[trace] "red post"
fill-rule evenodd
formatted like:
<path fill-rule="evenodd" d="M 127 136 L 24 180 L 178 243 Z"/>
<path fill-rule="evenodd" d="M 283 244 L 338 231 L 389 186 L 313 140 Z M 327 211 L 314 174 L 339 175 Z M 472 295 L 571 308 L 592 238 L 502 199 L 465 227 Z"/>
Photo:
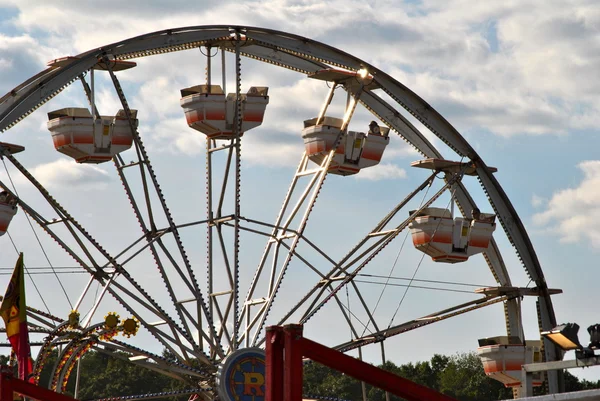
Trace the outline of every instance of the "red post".
<path fill-rule="evenodd" d="M 266 359 L 265 363 L 266 367 L 265 377 L 266 388 L 265 401 L 283 401 L 283 379 L 284 364 L 283 360 L 284 356 L 284 335 L 282 326 L 270 326 L 266 328 Z"/>
<path fill-rule="evenodd" d="M 302 348 L 303 330 L 302 325 L 291 324 L 284 326 L 284 333 L 285 337 L 284 348 L 284 394 L 283 401 L 302 401 L 302 396 L 303 366 L 302 361 L 303 352 Z"/>

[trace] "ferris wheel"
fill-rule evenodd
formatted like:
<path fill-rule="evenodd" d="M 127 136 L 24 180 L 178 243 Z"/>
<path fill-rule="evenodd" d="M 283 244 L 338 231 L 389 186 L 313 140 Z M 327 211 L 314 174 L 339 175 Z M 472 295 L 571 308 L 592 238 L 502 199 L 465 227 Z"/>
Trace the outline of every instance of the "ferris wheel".
<path fill-rule="evenodd" d="M 51 351 L 62 345 L 49 387 L 62 391 L 77 360 L 92 348 L 186 381 L 205 399 L 232 397 L 226 380 L 249 358 L 260 358 L 268 324 L 302 323 L 318 337 L 325 327 L 334 327 L 328 344 L 343 352 L 358 352 L 398 335 L 495 304 L 503 304 L 507 343 L 525 344 L 520 298 L 536 296 L 540 331 L 556 326 L 550 290 L 525 228 L 493 172 L 455 128 L 419 96 L 377 67 L 328 45 L 287 33 L 261 28 L 233 26 L 197 26 L 155 32 L 49 62 L 48 67 L 0 98 L 0 131 L 7 131 L 24 119 L 42 118 L 62 160 L 85 164 L 114 178 L 101 185 L 102 193 L 71 188 L 79 197 L 75 200 L 46 188 L 27 147 L 0 141 L 0 151 L 7 170 L 0 181 L 0 219 L 1 247 L 13 247 L 7 238 L 29 220 L 46 255 L 82 274 L 68 276 L 69 284 L 47 284 L 57 299 L 64 292 L 69 307 L 46 301 L 47 309 L 29 304 L 30 330 L 42 334 L 35 368 L 38 375 Z M 161 144 L 145 135 L 144 116 L 160 111 L 138 108 L 140 93 L 130 96 L 131 82 L 118 77 L 132 77 L 138 63 L 170 57 L 183 52 L 206 72 L 172 90 L 179 99 L 179 113 L 195 140 L 205 142 L 205 150 L 196 157 L 181 157 L 182 168 L 161 159 Z M 410 286 L 417 287 L 417 271 L 423 262 L 448 266 L 473 262 L 486 267 L 495 285 L 479 289 L 472 300 L 454 303 L 448 298 L 440 312 L 428 312 L 400 324 L 393 319 Z M 264 168 L 245 162 L 242 151 L 267 126 L 276 127 L 280 109 L 270 110 L 276 96 L 286 95 L 268 82 L 281 71 L 305 77 L 317 95 L 282 102 L 300 114 L 296 142 L 305 146 L 298 151 L 296 169 Z M 399 138 L 416 150 L 415 176 L 422 178 L 411 188 L 393 189 L 393 196 L 362 193 L 357 177 L 378 166 Z M 419 265 L 403 288 L 390 286 L 394 278 L 388 267 L 405 257 Z M 508 253 L 518 260 L 534 286 L 514 284 L 505 262 Z M 555 347 L 547 343 L 542 348 L 547 361 L 561 358 Z M 373 208 L 353 207 L 354 197 L 374 198 Z M 253 143 L 269 155 L 283 152 L 266 141 Z M 502 249 L 495 237 L 503 231 L 510 245 Z M 549 374 L 550 392 L 557 392 L 556 377 Z M 56 96 L 77 80 L 81 89 L 70 88 L 65 96 Z M 415 249 L 404 249 L 402 239 L 408 237 Z M 433 133 L 440 141 L 437 148 L 425 131 Z M 108 113 L 99 104 L 117 106 Z M 347 191 L 349 195 L 336 196 L 335 191 Z"/>

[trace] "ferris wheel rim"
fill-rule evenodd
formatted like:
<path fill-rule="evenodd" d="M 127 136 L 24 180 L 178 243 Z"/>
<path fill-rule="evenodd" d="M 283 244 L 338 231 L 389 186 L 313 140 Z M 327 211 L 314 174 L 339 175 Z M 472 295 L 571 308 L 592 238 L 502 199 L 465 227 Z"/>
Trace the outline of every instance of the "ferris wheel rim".
<path fill-rule="evenodd" d="M 475 163 L 483 180 L 482 184 L 486 190 L 495 192 L 493 202 L 509 212 L 513 225 L 517 226 L 517 233 L 521 238 L 517 238 L 518 245 L 514 245 L 521 256 L 525 268 L 542 292 L 547 288 L 542 270 L 530 240 L 519 217 L 497 180 L 493 177 L 492 173 L 477 153 L 449 122 L 442 117 L 438 112 L 415 93 L 389 75 L 369 63 L 338 49 L 321 42 L 298 35 L 272 29 L 235 25 L 208 25 L 206 26 L 191 26 L 157 31 L 137 36 L 84 52 L 77 56 L 73 66 L 82 66 L 87 70 L 89 62 L 93 65 L 99 56 L 103 54 L 112 54 L 119 56 L 125 46 L 140 41 L 167 35 L 175 35 L 179 33 L 202 32 L 212 32 L 216 30 L 214 38 L 221 37 L 233 30 L 243 31 L 247 34 L 262 33 L 291 38 L 302 43 L 307 46 L 316 45 L 354 62 L 354 67 L 365 67 L 374 74 L 378 81 L 381 76 L 392 85 L 409 93 L 419 101 L 419 107 L 429 111 L 446 129 L 453 136 L 451 142 L 449 136 L 432 129 L 432 132 L 449 145 L 460 155 L 467 157 Z M 0 132 L 14 121 L 4 122 L 5 118 L 17 104 L 13 103 L 12 107 L 3 110 L 0 102 Z M 543 295 L 552 322 L 556 324 L 551 301 L 549 295 Z M 403 105 L 409 112 L 418 118 L 415 108 L 411 109 Z M 58 86 L 69 84 L 67 80 L 62 82 Z M 156 45 L 153 49 L 158 49 L 165 46 Z M 412 145 L 422 152 L 422 148 Z M 506 226 L 500 213 L 500 219 Z M 10 91 L 4 98 L 10 95 Z"/>
<path fill-rule="evenodd" d="M 430 113 L 433 118 L 438 119 L 437 123 L 445 126 L 446 134 L 430 128 L 434 134 L 448 145 L 461 156 L 468 158 L 477 164 L 479 172 L 486 176 L 486 190 L 488 179 L 490 184 L 500 191 L 499 195 L 504 201 L 508 200 L 499 183 L 493 178 L 492 173 L 477 153 L 452 125 L 439 113 L 422 98 L 407 87 L 383 71 L 367 62 L 344 51 L 316 40 L 294 34 L 272 29 L 248 26 L 234 25 L 201 25 L 167 29 L 144 34 L 86 51 L 74 57 L 76 59 L 66 67 L 78 67 L 85 70 L 89 69 L 88 63 L 96 64 L 97 58 L 104 54 L 114 55 L 116 59 L 121 59 L 125 46 L 143 40 L 160 37 L 166 35 L 170 36 L 185 33 L 195 32 L 200 33 L 218 31 L 217 35 L 210 38 L 196 38 L 202 41 L 220 38 L 232 31 L 240 30 L 246 34 L 263 33 L 270 35 L 293 38 L 307 47 L 315 45 L 330 51 L 335 55 L 339 55 L 353 62 L 355 65 L 342 65 L 346 68 L 366 68 L 375 75 L 375 79 L 379 81 L 383 77 L 384 84 L 387 80 L 390 85 L 408 93 L 419 102 L 417 106 Z M 539 287 L 543 289 L 544 276 L 541 270 L 537 271 L 539 263 L 527 235 L 525 241 L 528 245 L 530 255 L 523 256 L 532 259 L 533 271 L 524 263 L 525 267 Z M 13 103 L 3 110 L 0 100 L 0 132 L 6 130 L 14 121 L 5 121 L 6 117 L 18 103 Z M 425 119 L 419 117 L 419 113 L 416 106 L 412 107 L 400 103 L 404 108 L 427 125 Z M 510 205 L 517 225 L 519 229 L 524 228 L 514 208 Z M 169 43 L 146 48 L 150 50 L 160 49 L 168 46 Z M 69 84 L 69 79 L 60 82 L 57 86 L 62 87 Z M 11 94 L 12 90 L 0 99 L 6 100 Z M 315 61 L 319 58 L 311 56 L 308 60 Z M 35 91 L 41 91 L 44 85 L 40 85 Z M 334 64 L 336 60 L 326 60 Z M 424 151 L 413 144 L 420 152 Z M 194 37 L 186 42 L 193 42 Z M 255 44 L 260 47 L 265 45 Z M 453 137 L 447 134 L 451 133 Z"/>
<path fill-rule="evenodd" d="M 199 43 L 225 37 L 232 31 L 242 32 L 249 38 L 256 41 L 256 46 L 267 49 L 278 48 L 311 64 L 316 68 L 322 63 L 336 65 L 345 68 L 367 68 L 388 94 L 458 154 L 469 159 L 475 164 L 480 182 L 485 191 L 524 267 L 540 291 L 541 308 L 543 329 L 551 329 L 556 323 L 552 303 L 541 267 L 528 235 L 517 213 L 500 184 L 485 163 L 462 135 L 440 114 L 420 97 L 394 78 L 368 63 L 343 51 L 318 41 L 297 35 L 271 29 L 234 25 L 211 25 L 183 27 L 158 31 L 130 38 L 81 53 L 74 62 L 63 69 L 54 70 L 48 69 L 43 85 L 32 87 L 23 84 L 13 97 L 10 91 L 2 100 L 14 100 L 5 106 L 0 101 L 0 131 L 5 131 L 29 113 L 15 116 L 15 111 L 25 102 L 34 98 L 39 94 L 41 98 L 50 98 L 59 92 L 81 73 L 92 67 L 102 55 L 111 54 L 117 59 L 125 59 L 136 50 L 139 57 L 146 50 L 158 50 L 172 46 L 182 46 L 181 50 L 190 43 Z M 423 138 L 410 141 L 398 130 L 399 134 L 420 152 L 429 155 L 439 154 L 433 145 Z M 133 45 L 159 38 L 168 40 L 163 44 L 157 44 L 153 47 L 135 49 Z M 465 188 L 461 186 L 458 190 L 465 208 L 470 204 L 474 204 Z M 490 268 L 498 281 L 511 282 L 506 270 L 498 272 Z M 283 39 L 283 43 L 260 44 L 265 36 Z M 181 44 L 167 43 L 178 35 L 188 35 L 188 39 Z M 494 242 L 490 253 L 501 255 Z M 551 352 L 552 347 L 545 347 L 550 358 L 557 358 Z M 290 42 L 294 43 L 297 47 L 286 47 Z M 365 101 L 378 102 L 367 97 Z M 44 87 L 50 83 L 54 85 L 50 88 Z M 499 279 L 498 274 L 506 276 Z"/>

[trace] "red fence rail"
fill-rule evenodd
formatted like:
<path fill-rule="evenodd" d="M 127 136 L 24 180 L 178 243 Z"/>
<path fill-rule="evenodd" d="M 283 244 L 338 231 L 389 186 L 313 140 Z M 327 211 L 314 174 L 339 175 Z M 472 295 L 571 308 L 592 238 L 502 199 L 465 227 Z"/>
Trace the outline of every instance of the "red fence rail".
<path fill-rule="evenodd" d="M 13 394 L 18 393 L 26 397 L 41 401 L 78 401 L 73 398 L 30 383 L 26 381 L 13 377 L 12 373 L 4 372 L 0 372 L 0 401 L 13 401 Z"/>
<path fill-rule="evenodd" d="M 334 369 L 393 394 L 410 401 L 457 401 L 448 396 L 349 356 L 303 337 L 303 329 L 301 325 L 288 325 L 284 326 L 271 326 L 267 328 L 266 347 L 266 401 L 302 401 L 303 357 L 308 358 L 316 362 Z"/>
<path fill-rule="evenodd" d="M 375 386 L 409 401 L 456 401 L 455 399 L 359 360 L 351 357 L 303 337 L 303 329 L 301 325 L 288 325 L 283 327 L 279 326 L 271 326 L 267 328 L 266 355 L 266 388 L 265 401 L 302 401 L 303 357 L 308 358 L 323 365 L 330 367 L 371 385 Z M 8 372 L 0 371 L 0 401 L 13 401 L 13 394 L 18 393 L 24 396 L 41 401 L 78 401 L 70 397 L 35 385 L 14 377 Z"/>

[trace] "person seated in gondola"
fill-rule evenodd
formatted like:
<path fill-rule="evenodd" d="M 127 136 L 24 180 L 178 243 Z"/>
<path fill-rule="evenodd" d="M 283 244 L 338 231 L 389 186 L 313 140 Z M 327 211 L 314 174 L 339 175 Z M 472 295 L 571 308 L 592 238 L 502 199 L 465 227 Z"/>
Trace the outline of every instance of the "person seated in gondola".
<path fill-rule="evenodd" d="M 495 219 L 495 215 L 491 214 L 482 214 L 478 208 L 476 208 L 472 210 L 471 215 L 473 220 L 479 222 L 486 223 L 490 223 L 490 224 L 494 223 Z"/>
<path fill-rule="evenodd" d="M 371 121 L 371 122 L 369 125 L 369 134 L 374 135 L 381 135 L 381 131 L 379 126 L 375 121 Z"/>
<path fill-rule="evenodd" d="M 0 204 L 16 207 L 17 201 L 17 199 L 6 191 L 2 191 L 1 193 L 0 191 Z"/>

